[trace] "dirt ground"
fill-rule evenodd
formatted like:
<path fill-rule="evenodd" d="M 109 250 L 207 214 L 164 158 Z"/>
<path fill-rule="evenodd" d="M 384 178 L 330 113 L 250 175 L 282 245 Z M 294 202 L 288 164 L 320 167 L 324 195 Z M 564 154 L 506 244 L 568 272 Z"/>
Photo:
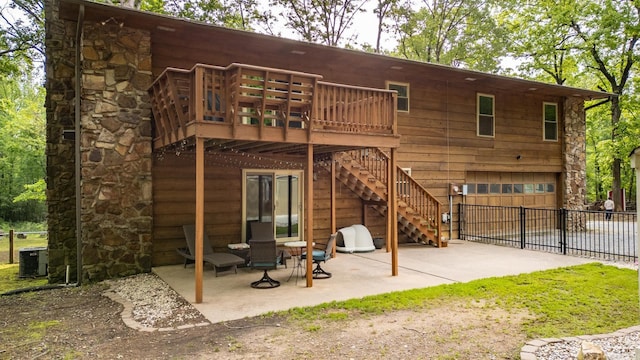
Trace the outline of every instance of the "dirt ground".
<path fill-rule="evenodd" d="M 303 323 L 278 317 L 259 317 L 178 330 L 149 332 L 133 330 L 124 324 L 121 314 L 123 306 L 102 295 L 107 286 L 103 284 L 50 290 L 0 297 L 0 359 L 245 359 L 515 359 L 519 357 L 520 347 L 525 340 L 519 325 L 527 315 L 507 313 L 497 308 L 480 304 L 444 304 L 420 311 L 397 311 L 374 316 L 358 314 L 348 314 L 347 320 L 325 320 Z M 187 320 L 183 325 L 203 322 L 202 317 Z"/>

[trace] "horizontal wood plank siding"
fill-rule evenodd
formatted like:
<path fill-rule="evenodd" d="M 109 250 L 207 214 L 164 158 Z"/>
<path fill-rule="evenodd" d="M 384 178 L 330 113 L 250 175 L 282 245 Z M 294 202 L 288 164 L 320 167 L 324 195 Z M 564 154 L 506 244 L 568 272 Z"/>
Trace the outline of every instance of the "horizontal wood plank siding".
<path fill-rule="evenodd" d="M 398 112 L 398 132 L 401 137 L 397 157 L 398 166 L 411 168 L 413 177 L 444 204 L 443 211 L 448 211 L 448 192 L 450 182 L 465 183 L 469 172 L 526 173 L 556 174 L 562 172 L 562 141 L 546 142 L 542 140 L 542 103 L 546 101 L 557 103 L 559 112 L 558 137 L 562 139 L 563 97 L 539 94 L 535 91 L 511 91 L 509 84 L 492 79 L 479 79 L 475 81 L 461 81 L 458 73 L 458 81 L 449 81 L 450 75 L 447 69 L 428 68 L 418 64 L 403 63 L 403 70 L 391 69 L 392 60 L 362 56 L 356 56 L 346 51 L 325 51 L 323 56 L 308 56 L 292 53 L 292 50 L 307 50 L 316 46 L 292 42 L 264 41 L 258 37 L 246 37 L 239 33 L 221 31 L 220 36 L 213 36 L 195 31 L 189 33 L 189 41 L 185 41 L 184 32 L 158 32 L 153 41 L 160 41 L 162 46 L 153 46 L 153 75 L 158 75 L 167 67 L 190 68 L 197 63 L 225 66 L 234 62 L 310 73 L 322 75 L 322 81 L 367 87 L 385 88 L 385 81 L 408 83 L 410 87 L 410 112 Z M 315 183 L 314 234 L 320 240 L 329 233 L 329 181 L 321 170 Z M 476 93 L 495 95 L 495 138 L 478 137 L 476 126 Z M 363 222 L 362 201 L 338 186 L 338 227 Z M 510 200 L 515 204 L 530 202 L 524 197 L 513 196 Z M 167 200 L 181 196 L 173 192 L 165 195 Z M 228 229 L 229 235 L 239 237 L 240 227 L 234 232 Z M 240 44 L 253 51 L 242 51 L 233 44 Z M 233 213 L 239 218 L 241 209 L 232 208 Z M 380 218 L 365 219 L 371 225 Z M 207 202 L 218 196 L 206 194 Z M 459 196 L 454 198 L 454 205 L 461 201 Z"/>
<path fill-rule="evenodd" d="M 153 258 L 154 266 L 179 263 L 183 260 L 176 252 L 176 248 L 186 246 L 182 225 L 195 222 L 195 160 L 191 154 L 183 154 L 179 156 L 167 153 L 163 155 L 161 159 L 155 158 L 153 172 L 154 184 L 154 254 Z M 204 214 L 205 230 L 215 251 L 226 251 L 226 245 L 230 243 L 239 242 L 241 237 L 241 229 L 240 225 L 242 216 L 241 197 L 241 172 L 239 168 L 227 167 L 207 166 L 205 161 L 205 203 Z"/>
<path fill-rule="evenodd" d="M 153 171 L 154 183 L 154 237 L 153 266 L 182 263 L 183 258 L 176 254 L 176 248 L 186 246 L 182 225 L 195 222 L 195 161 L 192 154 L 186 152 L 178 156 L 174 154 L 166 153 L 155 159 Z M 242 169 L 233 166 L 223 167 L 216 165 L 215 154 L 207 154 L 205 161 L 205 230 L 215 251 L 227 252 L 227 243 L 241 242 L 242 200 Z M 384 234 L 386 228 L 385 217 L 374 211 L 364 211 L 362 199 L 338 181 L 337 182 L 337 228 L 358 224 L 366 224 L 373 235 Z M 330 233 L 330 173 L 323 168 L 315 168 L 317 178 L 314 182 L 314 241 L 318 244 L 324 244 Z"/>

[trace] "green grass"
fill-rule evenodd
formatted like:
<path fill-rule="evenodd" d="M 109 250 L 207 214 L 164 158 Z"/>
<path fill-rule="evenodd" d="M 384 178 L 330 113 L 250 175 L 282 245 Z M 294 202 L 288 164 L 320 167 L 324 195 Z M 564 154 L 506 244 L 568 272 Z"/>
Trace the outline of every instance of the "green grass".
<path fill-rule="evenodd" d="M 350 316 L 337 316 L 336 313 L 351 314 L 377 314 L 389 311 L 419 309 L 448 304 L 482 304 L 488 307 L 498 307 L 508 311 L 527 311 L 532 315 L 531 319 L 525 320 L 522 330 L 528 338 L 541 338 L 588 334 L 608 333 L 623 328 L 640 324 L 638 290 L 638 276 L 636 271 L 594 263 L 579 266 L 569 267 L 514 276 L 484 279 L 470 282 L 397 292 L 338 302 L 333 302 L 308 308 L 297 308 L 284 312 L 294 320 L 311 321 L 318 319 L 332 319 L 338 321 L 348 321 Z"/>
<path fill-rule="evenodd" d="M 46 236 L 42 236 L 37 234 L 30 234 L 24 239 L 19 239 L 14 236 L 13 249 L 13 260 L 16 265 L 19 261 L 19 249 L 22 248 L 40 247 L 44 247 L 48 246 L 48 241 Z M 9 264 L 9 247 L 10 247 L 8 235 L 0 237 L 0 264 Z"/>
<path fill-rule="evenodd" d="M 28 278 L 23 279 L 18 277 L 19 271 L 19 264 L 0 264 L 0 293 L 2 293 L 13 290 L 18 289 L 36 286 L 46 285 L 48 282 L 46 277 L 34 278 L 36 279 Z"/>

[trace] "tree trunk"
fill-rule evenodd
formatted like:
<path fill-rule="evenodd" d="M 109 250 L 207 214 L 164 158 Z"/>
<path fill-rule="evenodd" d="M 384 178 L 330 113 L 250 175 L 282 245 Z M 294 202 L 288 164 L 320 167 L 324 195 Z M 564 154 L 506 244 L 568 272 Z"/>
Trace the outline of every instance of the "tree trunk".
<path fill-rule="evenodd" d="M 621 211 L 623 207 L 621 189 L 621 159 L 619 159 L 619 154 L 615 153 L 613 157 L 612 170 L 611 168 L 613 178 L 612 183 L 612 198 L 615 204 L 615 211 Z M 611 115 L 612 133 L 611 138 L 613 143 L 617 142 L 618 134 L 618 125 L 621 115 L 621 111 L 619 97 L 616 96 L 611 98 Z"/>

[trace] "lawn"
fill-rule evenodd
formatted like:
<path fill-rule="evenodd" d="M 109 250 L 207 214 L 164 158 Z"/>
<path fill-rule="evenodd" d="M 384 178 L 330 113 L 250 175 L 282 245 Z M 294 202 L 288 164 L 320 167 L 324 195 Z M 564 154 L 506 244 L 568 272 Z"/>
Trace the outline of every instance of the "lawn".
<path fill-rule="evenodd" d="M 24 238 L 19 239 L 14 235 L 13 254 L 13 264 L 9 264 L 9 236 L 6 232 L 4 236 L 0 237 L 0 293 L 16 289 L 43 285 L 47 283 L 47 277 L 29 278 L 19 278 L 19 250 L 22 248 L 43 247 L 47 247 L 47 238 L 45 235 L 29 234 Z"/>
<path fill-rule="evenodd" d="M 14 251 L 13 250 L 14 255 L 13 259 L 16 264 L 19 262 L 19 249 L 23 248 L 40 247 L 47 247 L 47 238 L 45 235 L 33 234 L 27 234 L 25 239 L 20 239 L 14 236 L 14 245 L 13 243 Z M 6 235 L 0 237 L 0 264 L 9 264 L 9 238 L 8 234 L 4 234 Z"/>
<path fill-rule="evenodd" d="M 293 318 L 306 321 L 329 317 L 338 321 L 349 321 L 349 313 L 356 312 L 362 314 L 377 314 L 390 311 L 418 309 L 446 303 L 454 304 L 475 302 L 487 307 L 496 307 L 515 312 L 525 310 L 534 316 L 524 323 L 523 330 L 528 338 L 545 338 L 572 335 L 607 333 L 623 328 L 640 324 L 637 271 L 594 263 L 578 266 L 568 267 L 513 276 L 483 279 L 465 283 L 459 283 L 365 297 L 366 298 L 324 304 L 309 308 L 297 308 L 285 312 Z"/>

